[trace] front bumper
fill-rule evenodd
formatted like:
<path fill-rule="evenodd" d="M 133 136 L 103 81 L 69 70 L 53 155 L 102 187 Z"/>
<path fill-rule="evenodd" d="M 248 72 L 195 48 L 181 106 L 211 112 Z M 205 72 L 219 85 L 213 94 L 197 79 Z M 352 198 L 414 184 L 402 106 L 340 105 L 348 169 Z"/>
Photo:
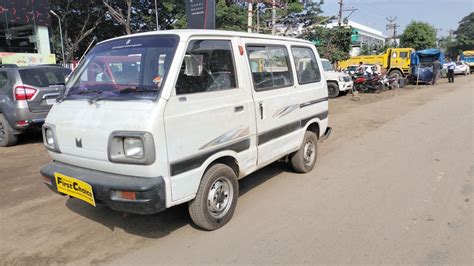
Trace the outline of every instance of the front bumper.
<path fill-rule="evenodd" d="M 348 82 L 342 81 L 338 81 L 339 91 L 347 91 L 352 89 L 353 87 L 353 81 L 346 81 Z"/>
<path fill-rule="evenodd" d="M 54 174 L 59 173 L 86 182 L 92 186 L 94 196 L 96 203 L 105 205 L 117 211 L 140 214 L 151 214 L 160 212 L 166 209 L 166 198 L 165 183 L 163 177 L 156 177 L 152 178 L 140 177 L 112 174 L 56 162 L 53 162 L 44 166 L 40 171 L 42 175 L 51 181 L 47 185 L 51 190 L 59 194 L 64 195 L 58 191 Z M 117 190 L 135 192 L 136 200 L 128 200 L 115 197 L 113 192 Z"/>

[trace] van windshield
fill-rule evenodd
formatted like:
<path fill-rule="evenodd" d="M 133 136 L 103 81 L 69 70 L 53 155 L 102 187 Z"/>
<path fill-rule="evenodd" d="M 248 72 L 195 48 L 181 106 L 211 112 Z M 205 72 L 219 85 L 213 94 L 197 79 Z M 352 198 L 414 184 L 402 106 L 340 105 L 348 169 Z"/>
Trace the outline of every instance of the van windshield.
<path fill-rule="evenodd" d="M 178 41 L 178 37 L 174 35 L 156 35 L 154 36 L 149 36 L 125 38 L 107 42 L 98 45 L 87 55 L 83 61 L 73 73 L 66 85 L 66 90 L 64 99 L 88 99 L 93 101 L 100 100 L 114 100 L 143 99 L 152 100 L 156 99 L 163 85 L 175 52 Z"/>

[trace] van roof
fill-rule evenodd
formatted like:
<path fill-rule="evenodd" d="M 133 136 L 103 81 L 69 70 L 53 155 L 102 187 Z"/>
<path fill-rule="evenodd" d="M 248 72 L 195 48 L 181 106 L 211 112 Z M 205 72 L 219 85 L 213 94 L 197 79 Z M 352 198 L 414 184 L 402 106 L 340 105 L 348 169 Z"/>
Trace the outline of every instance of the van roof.
<path fill-rule="evenodd" d="M 231 31 L 217 30 L 190 29 L 181 29 L 179 30 L 165 30 L 145 32 L 122 36 L 106 40 L 99 42 L 99 44 L 110 41 L 115 40 L 126 38 L 142 36 L 163 35 L 175 34 L 179 36 L 184 39 L 195 36 L 219 36 L 234 37 L 253 38 L 284 41 L 304 43 L 307 44 L 313 44 L 310 42 L 305 40 L 287 37 L 265 34 L 251 33 Z"/>

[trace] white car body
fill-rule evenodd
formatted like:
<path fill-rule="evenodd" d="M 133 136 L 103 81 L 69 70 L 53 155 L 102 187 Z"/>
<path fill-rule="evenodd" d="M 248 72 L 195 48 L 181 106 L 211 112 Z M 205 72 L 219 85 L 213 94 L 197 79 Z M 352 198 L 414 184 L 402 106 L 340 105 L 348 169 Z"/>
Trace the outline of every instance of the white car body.
<path fill-rule="evenodd" d="M 347 91 L 351 90 L 353 87 L 353 82 L 351 78 L 348 74 L 341 72 L 334 71 L 332 68 L 325 67 L 324 72 L 326 79 L 327 83 L 332 82 L 337 84 L 340 92 Z M 327 59 L 321 58 L 321 59 L 323 66 L 330 64 L 329 60 Z"/>
<path fill-rule="evenodd" d="M 314 44 L 302 40 L 276 36 L 212 30 L 176 30 L 144 33 L 124 36 L 100 43 L 96 47 L 111 41 L 123 42 L 124 46 L 134 42 L 134 38 L 146 36 L 175 35 L 180 39 L 157 100 L 136 100 L 114 101 L 105 99 L 92 103 L 85 100 L 65 100 L 54 105 L 47 118 L 45 125 L 53 130 L 57 151 L 50 149 L 50 154 L 56 164 L 64 165 L 68 169 L 83 169 L 92 173 L 102 173 L 130 177 L 138 177 L 152 180 L 160 176 L 164 182 L 164 207 L 168 208 L 194 199 L 207 168 L 218 160 L 235 160 L 238 170 L 238 178 L 242 178 L 269 164 L 298 150 L 302 144 L 306 131 L 317 129 L 318 137 L 323 138 L 329 136 L 328 117 L 328 95 L 325 75 L 320 74 L 320 81 L 300 84 L 293 49 L 298 48 L 312 52 L 318 62 L 316 67 L 322 70 L 322 65 Z M 195 40 L 223 40 L 231 44 L 236 73 L 237 87 L 232 89 L 178 95 L 175 88 L 189 42 Z M 293 83 L 288 86 L 259 91 L 254 90 L 252 71 L 248 54 L 248 46 L 277 46 L 287 51 Z M 144 132 L 152 136 L 149 150 L 153 147 L 153 159 L 147 164 L 111 162 L 111 136 L 116 132 Z M 43 176 L 59 170 L 42 169 Z M 347 89 L 347 83 L 341 82 L 341 88 Z M 113 209 L 123 209 L 112 204 Z"/>

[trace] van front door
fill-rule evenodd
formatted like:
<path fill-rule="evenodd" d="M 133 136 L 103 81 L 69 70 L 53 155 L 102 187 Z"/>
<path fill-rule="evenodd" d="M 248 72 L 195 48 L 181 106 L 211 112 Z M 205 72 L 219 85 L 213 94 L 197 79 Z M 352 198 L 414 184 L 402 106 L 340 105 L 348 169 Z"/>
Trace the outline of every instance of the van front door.
<path fill-rule="evenodd" d="M 228 151 L 234 152 L 239 156 L 238 160 L 243 168 L 255 165 L 256 149 L 253 140 L 251 145 L 251 136 L 255 134 L 255 125 L 253 121 L 253 103 L 249 90 L 242 87 L 244 82 L 238 76 L 237 69 L 241 68 L 239 59 L 235 65 L 234 56 L 240 54 L 232 40 L 219 38 L 213 39 L 191 39 L 188 44 L 181 68 L 175 86 L 175 91 L 171 96 L 166 106 L 164 115 L 168 155 L 168 159 L 170 167 L 172 201 L 179 201 L 193 196 L 197 192 L 202 174 L 202 167 L 206 161 L 211 159 L 216 153 Z"/>

